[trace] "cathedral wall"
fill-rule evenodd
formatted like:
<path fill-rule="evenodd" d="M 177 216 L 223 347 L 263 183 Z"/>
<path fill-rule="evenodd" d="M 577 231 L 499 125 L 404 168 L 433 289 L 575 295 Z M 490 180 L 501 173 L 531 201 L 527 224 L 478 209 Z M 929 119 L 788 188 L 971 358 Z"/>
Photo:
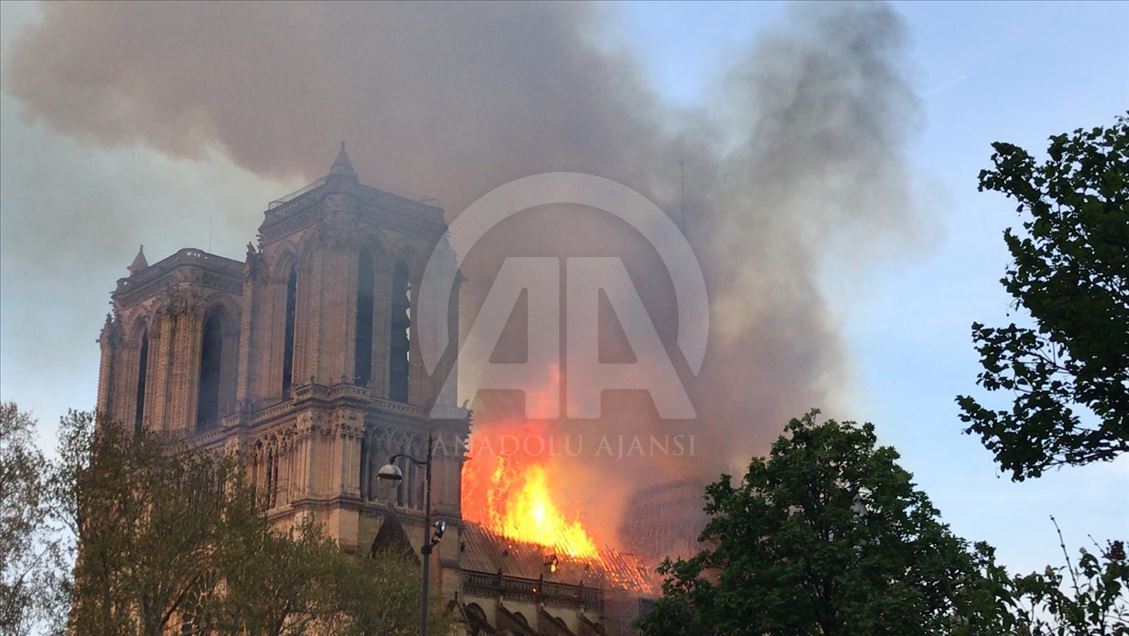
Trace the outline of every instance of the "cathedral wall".
<path fill-rule="evenodd" d="M 418 556 L 424 529 L 424 469 L 400 459 L 405 483 L 384 492 L 374 491 L 375 472 L 396 452 L 423 459 L 429 430 L 440 436 L 432 473 L 432 520 L 446 520 L 449 529 L 432 556 L 433 589 L 451 599 L 460 589 L 460 470 L 469 423 L 456 408 L 439 421 L 429 418 L 455 354 L 449 354 L 433 377 L 423 368 L 414 308 L 426 260 L 443 231 L 442 210 L 362 186 L 338 172 L 338 176 L 267 209 L 258 247 L 249 245 L 245 263 L 186 248 L 149 267 L 140 253 L 113 295 L 114 310 L 101 334 L 98 409 L 130 427 L 136 422 L 142 346 L 146 342 L 143 425 L 187 440 L 191 446 L 239 454 L 266 514 L 280 530 L 293 528 L 309 515 L 347 551 L 368 551 L 386 519 L 395 517 Z M 393 298 L 397 266 L 406 266 L 409 296 L 410 337 L 407 344 L 407 398 L 394 399 Z M 372 333 L 366 344 L 357 329 L 362 252 L 371 256 Z M 451 342 L 458 342 L 457 301 L 449 313 Z M 358 360 L 357 345 L 369 346 L 370 372 Z M 292 271 L 296 273 L 293 310 L 286 309 Z M 291 349 L 289 383 L 284 382 L 288 339 Z M 377 431 L 397 431 L 401 437 L 376 439 Z M 215 403 L 200 397 L 215 388 Z"/>
<path fill-rule="evenodd" d="M 150 283 L 159 287 L 153 294 L 139 298 L 115 298 L 114 311 L 100 341 L 102 348 L 102 364 L 98 403 L 99 411 L 129 428 L 137 423 L 142 345 L 147 340 L 142 424 L 151 429 L 189 434 L 197 431 L 197 396 L 201 359 L 203 324 L 210 312 L 221 313 L 222 355 L 219 371 L 219 415 L 224 415 L 235 409 L 237 372 L 240 366 L 240 332 L 241 298 L 239 294 L 213 288 L 207 276 L 189 266 L 177 267 L 174 263 L 165 279 Z"/>

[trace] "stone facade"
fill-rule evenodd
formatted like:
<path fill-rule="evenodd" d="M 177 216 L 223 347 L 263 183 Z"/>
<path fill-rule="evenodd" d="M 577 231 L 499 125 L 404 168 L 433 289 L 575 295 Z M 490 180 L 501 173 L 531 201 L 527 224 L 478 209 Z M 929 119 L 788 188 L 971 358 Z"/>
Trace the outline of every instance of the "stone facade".
<path fill-rule="evenodd" d="M 327 176 L 268 206 L 256 245 L 249 244 L 242 262 L 188 247 L 150 266 L 140 251 L 112 295 L 113 310 L 103 329 L 97 410 L 118 422 L 155 431 L 189 447 L 237 454 L 245 463 L 270 518 L 281 529 L 296 524 L 303 515 L 311 515 L 344 550 L 366 553 L 381 544 L 419 552 L 423 540 L 424 470 L 402 459 L 403 481 L 396 488 L 379 484 L 375 472 L 397 452 L 424 458 L 430 434 L 435 440 L 431 518 L 447 522 L 448 531 L 431 556 L 433 592 L 448 600 L 468 633 L 602 634 L 613 602 L 604 590 L 630 588 L 647 577 L 636 562 L 609 550 L 604 566 L 579 564 L 545 572 L 543 550 L 529 545 L 524 550 L 461 519 L 460 483 L 471 413 L 454 405 L 454 396 L 440 394 L 455 357 L 450 351 L 430 376 L 421 365 L 417 334 L 435 325 L 416 324 L 415 294 L 426 263 L 438 244 L 440 257 L 451 258 L 442 209 L 360 184 L 343 146 Z M 449 342 L 458 342 L 457 287 L 447 322 Z"/>
<path fill-rule="evenodd" d="M 303 190 L 270 204 L 259 230 L 258 247 L 249 244 L 244 262 L 186 248 L 150 266 L 140 252 L 112 295 L 113 311 L 102 331 L 98 410 L 119 422 L 154 430 L 195 447 L 237 452 L 246 462 L 271 516 L 280 527 L 295 523 L 301 514 L 313 515 L 347 551 L 368 551 L 388 514 L 395 514 L 417 553 L 422 536 L 423 471 L 404 461 L 404 482 L 394 489 L 376 484 L 375 470 L 399 451 L 424 457 L 429 431 L 446 452 L 435 454 L 432 517 L 460 529 L 460 476 L 463 441 L 469 433 L 469 413 L 447 400 L 446 419 L 429 418 L 451 361 L 446 359 L 430 377 L 419 362 L 416 324 L 407 328 L 408 351 L 399 351 L 407 378 L 393 378 L 397 303 L 392 298 L 397 272 L 407 272 L 406 296 L 413 295 L 427 259 L 446 231 L 442 209 L 361 185 L 343 148 L 328 175 Z M 459 590 L 457 536 L 442 543 L 433 555 L 436 592 Z M 357 316 L 371 320 L 368 337 L 357 337 Z M 457 338 L 457 315 L 448 324 Z M 369 289 L 363 294 L 358 286 L 363 279 Z M 394 393 L 406 383 L 406 396 Z"/>

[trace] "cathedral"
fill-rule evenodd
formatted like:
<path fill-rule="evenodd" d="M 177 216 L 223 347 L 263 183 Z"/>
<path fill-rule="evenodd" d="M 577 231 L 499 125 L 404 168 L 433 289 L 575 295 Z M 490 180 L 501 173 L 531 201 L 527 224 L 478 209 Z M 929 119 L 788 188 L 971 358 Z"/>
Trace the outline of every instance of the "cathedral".
<path fill-rule="evenodd" d="M 112 294 L 112 309 L 99 339 L 101 354 L 97 409 L 117 422 L 151 430 L 191 449 L 237 454 L 242 459 L 273 524 L 284 529 L 311 515 L 344 550 L 363 554 L 386 545 L 420 554 L 424 531 L 425 472 L 405 457 L 397 461 L 404 477 L 395 487 L 379 483 L 376 472 L 395 454 L 425 458 L 430 436 L 438 450 L 432 464 L 431 519 L 446 522 L 447 534 L 430 555 L 432 593 L 443 598 L 467 634 L 538 634 L 567 635 L 623 633 L 647 589 L 647 575 L 637 559 L 608 549 L 597 562 L 563 561 L 544 547 L 513 542 L 462 518 L 459 482 L 472 415 L 441 390 L 456 357 L 450 352 L 428 376 L 418 353 L 418 332 L 434 326 L 416 323 L 415 294 L 425 264 L 436 248 L 447 255 L 445 213 L 438 207 L 361 184 L 343 145 L 326 177 L 267 206 L 257 239 L 241 261 L 187 247 L 150 266 L 141 250 Z M 451 342 L 458 342 L 457 283 L 447 325 Z"/>

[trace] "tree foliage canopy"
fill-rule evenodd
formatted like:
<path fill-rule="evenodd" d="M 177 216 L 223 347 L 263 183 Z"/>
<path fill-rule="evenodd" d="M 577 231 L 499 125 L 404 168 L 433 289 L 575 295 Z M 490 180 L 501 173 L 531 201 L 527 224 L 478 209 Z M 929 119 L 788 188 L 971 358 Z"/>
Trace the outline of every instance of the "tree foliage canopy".
<path fill-rule="evenodd" d="M 643 633 L 652 636 L 860 634 L 1048 635 L 1087 634 L 1129 635 L 1129 571 L 1123 542 L 1113 541 L 1095 553 L 1082 549 L 1076 566 L 1067 556 L 1065 565 L 1014 578 L 995 562 L 994 549 L 984 543 L 970 544 L 952 533 L 922 491 L 916 489 L 892 448 L 878 446 L 872 425 L 830 421 L 816 424 L 816 411 L 791 421 L 766 458 L 754 458 L 739 485 L 726 475 L 706 489 L 705 509 L 711 517 L 700 538 L 704 549 L 690 559 L 664 562 L 659 571 L 665 577 L 663 595 L 638 623 Z"/>
<path fill-rule="evenodd" d="M 1115 636 L 1129 636 L 1129 567 L 1123 541 L 1108 541 L 1105 546 L 1097 546 L 1096 553 L 1080 548 L 1077 566 L 1072 562 L 1061 539 L 1060 531 L 1060 545 L 1063 549 L 1066 564 L 1056 567 L 1048 566 L 1044 571 L 1016 577 L 1010 581 L 1011 609 L 1014 616 L 1015 633 L 1027 635 L 1066 636 L 1077 634 L 1095 634 Z"/>
<path fill-rule="evenodd" d="M 381 553 L 368 558 L 345 553 L 308 517 L 288 529 L 277 529 L 268 519 L 240 465 L 233 458 L 171 448 L 150 432 L 135 432 L 109 422 L 94 423 L 91 415 L 72 412 L 61 426 L 61 460 L 54 472 L 53 487 L 63 517 L 74 530 L 78 545 L 68 630 L 83 634 L 163 634 L 174 628 L 183 633 L 242 633 L 254 636 L 303 633 L 408 635 L 418 632 L 420 583 L 417 564 L 404 562 L 403 556 Z M 450 619 L 436 601 L 431 623 L 441 633 Z"/>
<path fill-rule="evenodd" d="M 877 446 L 873 426 L 829 421 L 816 424 L 814 412 L 788 423 L 784 435 L 775 442 L 768 458 L 754 458 L 739 485 L 726 475 L 706 489 L 706 510 L 711 518 L 700 538 L 706 548 L 690 559 L 663 563 L 664 596 L 640 623 L 646 634 L 841 634 L 974 633 L 995 621 L 1003 598 L 1002 572 L 993 565 L 991 549 L 985 545 L 970 546 L 949 531 L 924 493 L 914 488 L 910 474 L 898 466 L 893 448 Z"/>
<path fill-rule="evenodd" d="M 0 634 L 28 634 L 38 622 L 49 619 L 58 609 L 63 591 L 59 577 L 61 554 L 53 540 L 53 529 L 51 525 L 51 501 L 46 492 L 45 458 L 34 442 L 34 420 L 13 403 L 0 404 Z"/>
<path fill-rule="evenodd" d="M 1012 260 L 1001 282 L 1016 304 L 1029 314 L 1034 326 L 989 327 L 975 322 L 971 330 L 983 369 L 976 382 L 987 391 L 1005 391 L 1014 395 L 1010 409 L 991 409 L 968 395 L 957 398 L 968 433 L 977 434 L 1015 480 L 1038 476 L 1049 467 L 1112 459 L 1129 449 L 1129 119 L 1121 115 L 1114 125 L 1050 137 L 1047 161 L 1039 163 L 1021 147 L 1001 142 L 994 143 L 993 168 L 981 171 L 979 189 L 995 191 L 1015 200 L 1022 220 L 1022 231 L 1006 230 L 1004 237 Z M 1077 413 L 1078 406 L 1094 417 Z"/>

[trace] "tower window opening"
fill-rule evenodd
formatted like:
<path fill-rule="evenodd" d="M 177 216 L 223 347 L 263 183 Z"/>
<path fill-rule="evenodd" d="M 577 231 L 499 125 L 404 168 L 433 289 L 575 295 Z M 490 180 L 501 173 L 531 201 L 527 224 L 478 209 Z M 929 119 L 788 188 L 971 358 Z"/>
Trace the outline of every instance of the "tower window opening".
<path fill-rule="evenodd" d="M 284 347 L 282 377 L 282 392 L 284 399 L 290 395 L 293 379 L 293 370 L 296 302 L 297 290 L 297 273 L 296 268 L 292 267 L 289 274 L 286 291 L 285 306 Z"/>
<path fill-rule="evenodd" d="M 137 386 L 135 406 L 135 420 L 134 424 L 135 432 L 140 432 L 142 428 L 144 417 L 145 398 L 149 342 L 146 330 L 142 336 L 139 354 Z"/>
<path fill-rule="evenodd" d="M 197 405 L 197 429 L 204 430 L 215 428 L 218 423 L 221 373 L 223 354 L 223 344 L 222 323 L 220 311 L 210 313 L 204 323 L 200 361 L 198 400 Z"/>
<path fill-rule="evenodd" d="M 408 267 L 402 262 L 396 266 L 392 283 L 390 365 L 389 399 L 399 402 L 408 402 L 410 358 L 411 319 L 410 307 L 411 291 Z"/>

